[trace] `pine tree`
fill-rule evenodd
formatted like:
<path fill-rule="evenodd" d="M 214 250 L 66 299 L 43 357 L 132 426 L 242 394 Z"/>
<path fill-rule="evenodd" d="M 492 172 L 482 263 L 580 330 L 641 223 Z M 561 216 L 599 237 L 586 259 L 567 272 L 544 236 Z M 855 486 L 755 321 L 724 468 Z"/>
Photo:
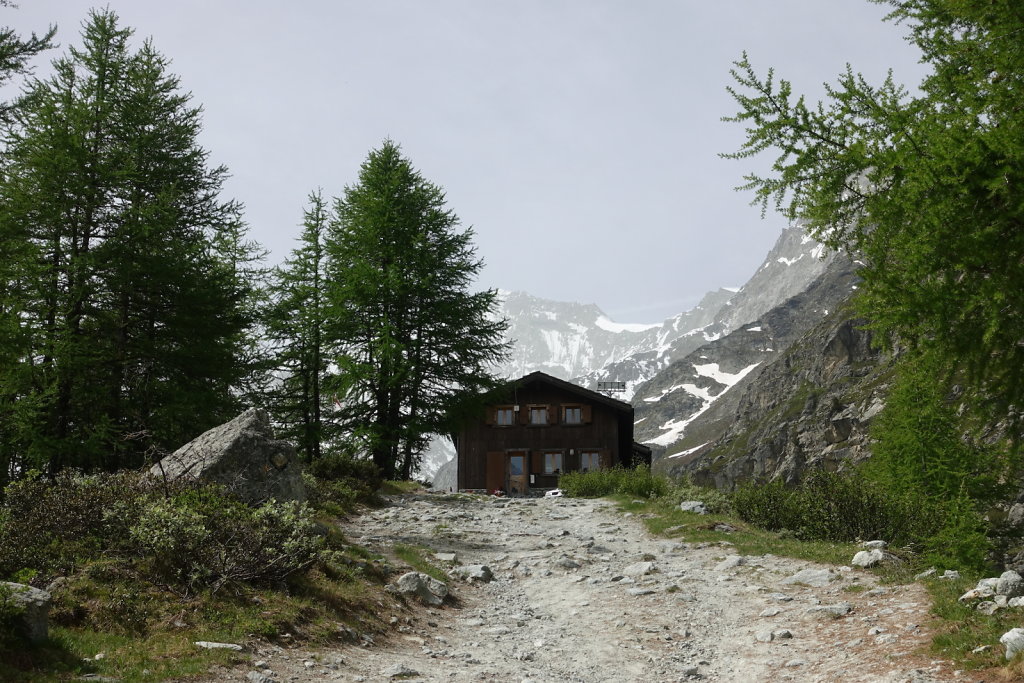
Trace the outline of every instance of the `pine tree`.
<path fill-rule="evenodd" d="M 4 304 L 15 362 L 0 370 L 4 401 L 0 409 L 0 427 L 26 463 L 56 471 L 66 466 L 109 469 L 140 463 L 149 448 L 170 449 L 231 414 L 237 402 L 232 392 L 246 372 L 239 359 L 251 321 L 244 305 L 255 289 L 247 270 L 238 268 L 239 254 L 244 253 L 239 204 L 217 198 L 227 171 L 207 168 L 208 153 L 197 145 L 201 113 L 179 89 L 178 79 L 166 72 L 167 62 L 147 41 L 136 53 L 129 50 L 130 29 L 119 27 L 115 13 L 93 11 L 84 26 L 81 46 L 55 62 L 51 79 L 31 82 L 15 113 L 14 124 L 7 132 L 0 190 L 0 249 L 15 254 L 4 277 L 11 288 Z"/>
<path fill-rule="evenodd" d="M 295 441 L 308 463 L 320 457 L 322 443 L 327 436 L 324 426 L 325 397 L 320 386 L 328 371 L 327 357 L 324 352 L 323 337 L 326 320 L 325 314 L 324 239 L 329 216 L 327 204 L 321 191 L 309 194 L 308 206 L 305 210 L 300 244 L 282 266 L 275 269 L 271 289 L 272 304 L 265 321 L 274 359 L 275 378 L 270 400 L 272 413 L 279 425 L 278 436 Z"/>
<path fill-rule="evenodd" d="M 331 223 L 327 238 L 329 335 L 338 372 L 330 382 L 342 405 L 338 416 L 356 435 L 365 439 L 374 461 L 386 477 L 410 477 L 429 435 L 447 432 L 449 413 L 462 395 L 494 386 L 491 367 L 507 353 L 502 339 L 507 323 L 493 316 L 497 291 L 470 292 L 470 288 L 482 265 L 472 245 L 472 229 L 459 230 L 459 219 L 446 205 L 443 190 L 425 180 L 400 153 L 399 145 L 387 140 L 380 149 L 371 151 L 361 168 L 357 185 L 349 186 L 335 204 L 336 220 Z"/>

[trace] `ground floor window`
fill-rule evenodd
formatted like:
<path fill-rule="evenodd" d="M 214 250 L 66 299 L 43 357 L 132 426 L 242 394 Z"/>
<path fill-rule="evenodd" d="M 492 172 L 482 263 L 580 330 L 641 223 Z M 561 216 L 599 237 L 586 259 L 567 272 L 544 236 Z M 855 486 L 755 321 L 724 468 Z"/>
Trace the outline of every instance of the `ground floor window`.
<path fill-rule="evenodd" d="M 581 471 L 586 472 L 600 469 L 600 453 L 597 451 L 582 451 L 580 465 Z"/>
<path fill-rule="evenodd" d="M 544 474 L 560 474 L 562 471 L 562 452 L 544 452 Z"/>

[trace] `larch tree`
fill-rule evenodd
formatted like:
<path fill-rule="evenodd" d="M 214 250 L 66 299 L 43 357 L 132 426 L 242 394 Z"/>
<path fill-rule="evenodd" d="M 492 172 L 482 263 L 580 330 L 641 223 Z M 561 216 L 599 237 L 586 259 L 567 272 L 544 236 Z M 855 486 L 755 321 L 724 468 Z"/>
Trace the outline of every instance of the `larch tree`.
<path fill-rule="evenodd" d="M 0 174 L 0 251 L 14 254 L 4 273 L 7 286 L 2 313 L 14 328 L 10 347 L 15 361 L 0 369 L 0 440 L 12 444 L 23 464 L 55 471 L 67 466 L 110 469 L 142 462 L 148 449 L 170 449 L 231 415 L 237 403 L 234 389 L 247 371 L 240 356 L 252 321 L 245 305 L 256 289 L 238 255 L 250 249 L 243 241 L 239 204 L 218 198 L 227 170 L 207 167 L 208 153 L 197 145 L 201 114 L 167 69 L 167 61 L 147 40 L 137 52 L 129 49 L 130 29 L 119 27 L 115 13 L 95 10 L 83 25 L 82 44 L 54 63 L 54 75 L 28 84 L 4 137 L 5 153 Z"/>
<path fill-rule="evenodd" d="M 327 300 L 330 324 L 328 334 L 338 372 L 331 377 L 330 389 L 341 405 L 337 415 L 344 425 L 366 441 L 373 460 L 385 477 L 410 477 L 430 434 L 447 434 L 453 408 L 462 397 L 494 386 L 493 366 L 508 353 L 503 337 L 508 323 L 494 315 L 497 291 L 470 291 L 483 262 L 475 256 L 472 229 L 460 229 L 458 217 L 446 207 L 443 190 L 420 176 L 393 141 L 385 141 L 361 166 L 357 184 L 347 187 L 335 204 L 335 217 L 327 231 Z"/>
<path fill-rule="evenodd" d="M 325 263 L 324 240 L 330 216 L 327 203 L 321 191 L 310 193 L 303 217 L 303 228 L 298 245 L 284 263 L 274 270 L 270 289 L 271 303 L 266 319 L 267 334 L 274 367 L 270 396 L 271 412 L 279 425 L 278 436 L 294 440 L 306 461 L 311 462 L 320 457 L 322 443 L 326 437 L 324 414 L 326 397 L 321 387 L 328 370 L 327 356 L 324 351 L 325 305 Z"/>
<path fill-rule="evenodd" d="M 13 298 L 16 294 L 17 284 L 12 266 L 26 255 L 23 244 L 17 241 L 9 242 L 0 241 L 0 367 L 13 368 L 20 358 L 19 351 L 25 345 Z M 27 38 L 22 38 L 12 27 L 0 27 L 0 86 L 7 85 L 13 78 L 31 73 L 31 59 L 50 47 L 57 28 L 51 25 L 47 32 L 40 36 L 33 33 Z M 0 492 L 6 484 L 19 453 L 19 445 L 0 438 Z M 6 381 L 0 376 L 0 436 L 11 430 L 11 415 L 6 414 L 1 407 L 14 401 L 11 386 L 13 379 Z M 0 123 L 9 122 L 13 111 L 13 104 L 0 101 Z M 0 0 L 0 7 L 11 7 L 9 0 Z"/>
<path fill-rule="evenodd" d="M 747 186 L 765 209 L 771 204 L 809 223 L 816 236 L 833 247 L 853 250 L 864 263 L 863 309 L 883 338 L 897 338 L 914 353 L 935 359 L 933 366 L 969 378 L 986 408 L 1005 415 L 1008 404 L 1024 405 L 1024 105 L 1024 6 L 1012 0 L 872 0 L 892 7 L 889 19 L 903 24 L 931 70 L 914 95 L 897 85 L 891 76 L 876 87 L 848 68 L 816 106 L 793 94 L 791 83 L 775 79 L 772 70 L 760 77 L 745 54 L 732 73 L 737 83 L 731 90 L 740 112 L 729 119 L 747 125 L 747 140 L 734 159 L 771 151 L 776 156 L 770 175 L 749 175 Z"/>

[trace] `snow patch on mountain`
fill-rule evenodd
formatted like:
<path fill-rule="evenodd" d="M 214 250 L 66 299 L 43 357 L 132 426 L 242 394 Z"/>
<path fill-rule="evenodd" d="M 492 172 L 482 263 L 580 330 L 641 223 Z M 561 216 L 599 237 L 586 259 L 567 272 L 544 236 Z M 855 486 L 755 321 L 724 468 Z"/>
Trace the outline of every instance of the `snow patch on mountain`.
<path fill-rule="evenodd" d="M 663 323 L 645 324 L 635 324 L 617 323 L 604 316 L 599 316 L 595 322 L 598 327 L 604 330 L 615 333 L 628 332 L 643 332 L 661 326 Z"/>
<path fill-rule="evenodd" d="M 716 400 L 758 366 L 761 362 L 756 362 L 735 373 L 729 373 L 721 371 L 718 363 L 712 363 L 705 365 L 692 365 L 697 376 L 704 377 L 714 380 L 720 387 L 715 393 L 711 394 L 711 387 L 700 387 L 691 383 L 685 383 L 678 386 L 694 397 L 698 398 L 704 403 L 699 409 L 683 419 L 671 420 L 661 426 L 663 433 L 647 441 L 660 446 L 667 446 L 679 440 L 688 425 L 695 419 L 706 411 L 712 404 Z M 678 387 L 674 387 L 665 393 L 667 394 L 672 392 Z"/>

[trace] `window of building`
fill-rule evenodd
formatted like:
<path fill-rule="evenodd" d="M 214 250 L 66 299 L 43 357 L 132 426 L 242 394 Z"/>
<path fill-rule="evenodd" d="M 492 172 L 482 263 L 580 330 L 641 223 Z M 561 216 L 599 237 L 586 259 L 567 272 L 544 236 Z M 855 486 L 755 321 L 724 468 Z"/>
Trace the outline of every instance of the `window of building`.
<path fill-rule="evenodd" d="M 512 406 L 501 406 L 496 408 L 495 420 L 495 424 L 499 426 L 510 426 L 514 424 L 514 410 Z"/>
<path fill-rule="evenodd" d="M 530 406 L 530 425 L 547 425 L 548 421 L 547 406 Z"/>
<path fill-rule="evenodd" d="M 600 453 L 597 451 L 583 451 L 581 454 L 581 462 L 580 466 L 582 471 L 586 472 L 600 469 Z"/>
<path fill-rule="evenodd" d="M 582 424 L 582 407 L 577 405 L 567 405 L 562 407 L 563 423 L 566 424 Z"/>
<path fill-rule="evenodd" d="M 562 470 L 562 452 L 544 452 L 544 474 L 561 474 Z"/>

